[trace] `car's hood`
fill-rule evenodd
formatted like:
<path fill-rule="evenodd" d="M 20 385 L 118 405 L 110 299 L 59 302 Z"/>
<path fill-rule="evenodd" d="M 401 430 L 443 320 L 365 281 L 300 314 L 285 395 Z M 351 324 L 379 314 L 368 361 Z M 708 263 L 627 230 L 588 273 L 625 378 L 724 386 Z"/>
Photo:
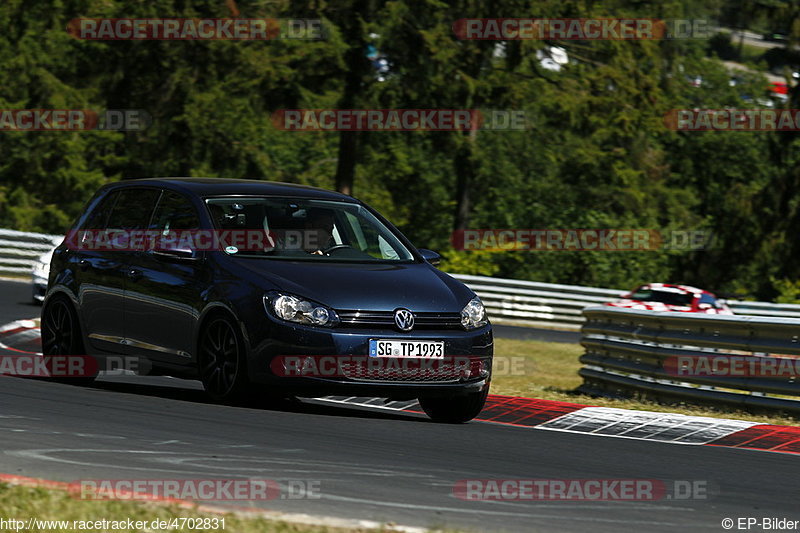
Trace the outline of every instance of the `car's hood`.
<path fill-rule="evenodd" d="M 417 312 L 459 312 L 473 296 L 473 292 L 460 282 L 426 263 L 401 264 L 333 263 L 236 258 L 234 263 L 260 277 L 264 289 L 277 289 L 312 299 L 336 309 L 357 310 L 389 311 L 402 307 Z"/>

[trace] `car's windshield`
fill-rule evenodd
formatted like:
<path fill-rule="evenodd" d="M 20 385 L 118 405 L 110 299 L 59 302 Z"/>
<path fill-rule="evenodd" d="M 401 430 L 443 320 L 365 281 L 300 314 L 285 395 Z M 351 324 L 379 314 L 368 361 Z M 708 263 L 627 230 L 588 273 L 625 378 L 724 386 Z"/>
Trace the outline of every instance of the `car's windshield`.
<path fill-rule="evenodd" d="M 630 299 L 648 302 L 660 302 L 668 305 L 681 306 L 687 306 L 691 305 L 693 295 L 677 290 L 663 289 L 657 290 L 646 288 L 640 288 L 633 292 L 629 297 Z"/>
<path fill-rule="evenodd" d="M 367 209 L 358 203 L 292 198 L 270 197 L 215 197 L 206 200 L 215 227 L 223 232 L 225 242 L 230 244 L 224 248 L 227 253 L 238 256 L 315 261 L 396 262 L 406 262 L 414 260 L 411 252 L 390 230 Z"/>

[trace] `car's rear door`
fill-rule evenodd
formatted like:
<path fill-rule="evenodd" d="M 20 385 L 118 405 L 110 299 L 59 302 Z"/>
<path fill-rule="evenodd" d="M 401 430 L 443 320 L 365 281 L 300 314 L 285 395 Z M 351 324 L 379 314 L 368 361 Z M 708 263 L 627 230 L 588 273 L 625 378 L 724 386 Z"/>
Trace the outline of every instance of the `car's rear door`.
<path fill-rule="evenodd" d="M 107 201 L 97 207 L 101 210 L 97 218 L 90 221 L 88 225 L 99 225 L 86 230 L 91 230 L 91 239 L 81 243 L 76 254 L 78 283 L 78 294 L 83 321 L 89 341 L 95 347 L 109 351 L 119 351 L 125 343 L 124 324 L 124 291 L 130 275 L 129 265 L 133 255 L 128 238 L 136 231 L 142 231 L 146 228 L 158 195 L 158 189 L 138 188 L 131 187 L 112 192 Z"/>

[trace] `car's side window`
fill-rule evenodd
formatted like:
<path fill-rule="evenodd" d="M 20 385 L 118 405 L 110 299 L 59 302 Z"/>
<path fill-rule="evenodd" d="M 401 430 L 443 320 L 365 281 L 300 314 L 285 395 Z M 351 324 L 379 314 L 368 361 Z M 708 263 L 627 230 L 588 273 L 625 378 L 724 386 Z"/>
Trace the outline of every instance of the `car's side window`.
<path fill-rule="evenodd" d="M 88 217 L 84 221 L 79 230 L 100 230 L 105 229 L 109 216 L 115 205 L 121 191 L 114 191 L 105 196 L 97 206 L 92 211 Z"/>
<path fill-rule="evenodd" d="M 155 230 L 165 234 L 172 230 L 190 230 L 199 229 L 200 223 L 199 217 L 196 209 L 186 198 L 172 191 L 164 191 L 158 203 L 148 229 Z"/>
<path fill-rule="evenodd" d="M 714 298 L 709 295 L 705 294 L 700 295 L 699 303 L 702 304 L 709 304 L 716 307 L 717 302 Z"/>
<path fill-rule="evenodd" d="M 111 231 L 145 230 L 147 226 L 159 195 L 159 191 L 152 189 L 145 189 L 131 188 L 122 190 L 108 220 L 106 228 Z"/>

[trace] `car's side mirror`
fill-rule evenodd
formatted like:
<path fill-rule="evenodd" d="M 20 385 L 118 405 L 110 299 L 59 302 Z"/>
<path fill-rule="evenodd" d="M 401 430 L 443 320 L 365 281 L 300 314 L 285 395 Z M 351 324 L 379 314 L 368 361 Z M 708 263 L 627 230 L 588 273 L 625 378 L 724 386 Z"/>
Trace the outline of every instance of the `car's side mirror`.
<path fill-rule="evenodd" d="M 418 249 L 419 252 L 423 259 L 432 265 L 437 266 L 441 260 L 441 256 L 437 252 L 427 249 Z"/>

